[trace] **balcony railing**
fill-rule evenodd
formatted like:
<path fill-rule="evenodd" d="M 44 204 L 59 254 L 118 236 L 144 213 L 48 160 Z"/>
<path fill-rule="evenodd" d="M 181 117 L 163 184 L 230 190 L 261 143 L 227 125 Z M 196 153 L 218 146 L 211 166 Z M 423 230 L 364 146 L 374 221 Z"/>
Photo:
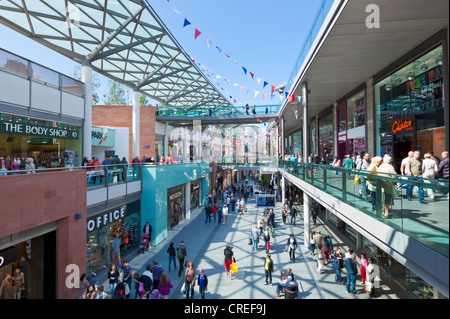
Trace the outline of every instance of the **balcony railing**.
<path fill-rule="evenodd" d="M 280 105 L 266 105 L 262 106 L 255 106 L 254 113 L 252 107 L 253 106 L 249 106 L 248 115 L 245 108 L 239 107 L 234 107 L 211 108 L 190 108 L 182 107 L 178 108 L 174 107 L 175 108 L 169 107 L 171 108 L 158 107 L 156 110 L 156 116 L 174 116 L 197 117 L 204 117 L 227 116 L 259 115 L 270 114 L 277 114 L 280 108 Z"/>

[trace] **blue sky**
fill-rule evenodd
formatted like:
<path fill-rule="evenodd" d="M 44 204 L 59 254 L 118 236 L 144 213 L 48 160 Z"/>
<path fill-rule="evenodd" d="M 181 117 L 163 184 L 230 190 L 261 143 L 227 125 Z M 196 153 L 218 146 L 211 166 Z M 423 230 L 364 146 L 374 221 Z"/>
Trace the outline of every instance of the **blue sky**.
<path fill-rule="evenodd" d="M 280 98 L 270 99 L 271 85 L 278 86 L 287 82 L 305 37 L 309 31 L 321 0 L 283 0 L 279 1 L 259 0 L 229 0 L 225 1 L 197 0 L 148 0 L 150 4 L 187 53 L 208 70 L 213 83 L 232 103 L 235 98 L 237 106 L 243 105 L 280 104 Z M 72 75 L 74 66 L 78 64 L 0 24 L 0 47 L 68 75 Z M 107 92 L 106 79 L 101 77 L 102 87 L 97 91 L 101 96 Z M 201 32 L 197 39 L 193 38 L 195 27 Z M 184 19 L 188 19 L 191 24 L 183 28 Z M 207 45 L 207 37 L 211 42 L 210 48 Z M 263 89 L 264 80 L 269 84 Z M 263 93 L 268 93 L 263 101 L 262 97 Z M 245 75 L 242 66 L 248 70 Z M 250 77 L 250 72 L 254 73 L 254 78 Z M 259 91 L 255 98 L 255 91 Z M 217 45 L 222 51 L 216 49 Z M 261 79 L 259 85 L 257 78 Z M 175 13 L 174 8 L 180 13 Z"/>

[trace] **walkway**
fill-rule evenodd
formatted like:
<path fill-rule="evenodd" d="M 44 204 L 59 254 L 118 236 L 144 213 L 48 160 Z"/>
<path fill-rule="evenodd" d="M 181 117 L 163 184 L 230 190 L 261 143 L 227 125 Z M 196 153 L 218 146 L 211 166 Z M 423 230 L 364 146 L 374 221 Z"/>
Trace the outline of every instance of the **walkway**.
<path fill-rule="evenodd" d="M 359 276 L 357 282 L 357 289 L 362 293 L 358 295 L 346 294 L 344 285 L 335 283 L 332 262 L 323 267 L 324 274 L 319 274 L 316 270 L 316 260 L 303 245 L 303 225 L 302 206 L 296 207 L 299 213 L 296 226 L 288 224 L 283 226 L 280 214 L 281 208 L 280 202 L 275 210 L 277 227 L 275 235 L 271 240 L 272 248 L 271 252 L 274 262 L 273 287 L 264 285 L 264 267 L 265 251 L 261 240 L 258 252 L 252 252 L 252 246 L 247 245 L 251 230 L 263 213 L 263 209 L 255 207 L 255 199 L 250 198 L 247 205 L 248 210 L 245 215 L 230 214 L 228 224 L 206 223 L 204 214 L 199 210 L 194 213 L 191 219 L 183 221 L 175 230 L 169 232 L 168 238 L 156 247 L 152 247 L 150 251 L 140 255 L 132 254 L 128 259 L 133 269 L 141 274 L 147 264 L 151 264 L 156 259 L 167 272 L 168 266 L 167 248 L 172 241 L 177 245 L 184 240 L 188 255 L 198 271 L 203 268 L 208 278 L 209 283 L 206 299 L 276 299 L 274 295 L 281 270 L 291 267 L 296 277 L 299 289 L 299 299 L 366 299 L 371 298 L 363 290 Z M 402 299 L 414 298 L 382 272 L 381 277 L 381 287 L 374 298 L 379 299 Z M 224 257 L 223 251 L 227 243 L 232 243 L 239 271 L 235 279 L 231 280 L 225 274 L 223 264 Z M 331 227 L 321 222 L 320 217 L 316 226 L 312 225 L 312 230 L 321 230 L 323 234 L 330 234 L 334 240 L 333 244 L 335 249 L 340 246 L 344 253 L 351 245 L 346 239 L 337 238 Z M 169 272 L 169 278 L 175 287 L 169 295 L 169 299 L 181 299 L 185 296 L 180 292 L 183 281 L 178 276 L 178 269 Z M 288 253 L 284 252 L 285 245 L 290 233 L 294 233 L 299 245 L 294 263 L 289 260 Z M 194 299 L 199 299 L 198 287 L 196 287 Z M 106 278 L 102 283 L 108 291 L 109 287 Z M 345 269 L 342 276 L 345 280 Z M 134 296 L 134 290 L 130 296 Z"/>

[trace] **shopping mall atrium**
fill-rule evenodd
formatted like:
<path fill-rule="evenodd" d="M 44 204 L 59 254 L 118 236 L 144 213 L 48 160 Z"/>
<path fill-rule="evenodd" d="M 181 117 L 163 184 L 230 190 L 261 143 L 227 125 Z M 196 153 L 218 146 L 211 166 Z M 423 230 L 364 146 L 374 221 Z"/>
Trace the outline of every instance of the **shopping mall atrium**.
<path fill-rule="evenodd" d="M 185 299 L 190 294 L 181 292 L 189 277 L 181 261 L 169 258 L 168 247 L 173 242 L 176 249 L 183 240 L 197 277 L 201 268 L 208 277 L 207 292 L 195 285 L 192 298 L 218 299 L 449 299 L 449 0 L 336 0 L 290 1 L 286 6 L 304 7 L 302 19 L 286 13 L 291 26 L 282 33 L 293 40 L 265 43 L 279 65 L 287 65 L 287 74 L 274 64 L 255 71 L 262 49 L 225 50 L 235 41 L 252 38 L 250 32 L 227 32 L 227 23 L 241 19 L 244 7 L 229 8 L 235 1 L 215 6 L 236 10 L 236 20 L 214 17 L 209 1 L 189 1 L 200 13 L 195 14 L 181 0 L 4 0 L 0 2 L 0 186 L 3 192 L 0 208 L 0 299 L 65 299 L 140 298 L 138 286 L 148 265 L 161 267 L 171 283 L 170 293 L 155 285 L 141 298 L 159 295 L 169 299 Z M 232 276 L 223 260 L 226 247 L 231 245 L 239 271 Z M 119 285 L 111 285 L 111 264 L 121 271 Z M 268 254 L 273 262 L 273 276 L 268 283 L 266 264 Z M 334 268 L 338 248 L 343 255 L 340 269 Z M 109 92 L 101 92 L 101 81 L 110 83 Z M 356 274 L 351 274 L 346 262 L 356 264 Z M 270 10 L 272 4 L 261 0 L 262 10 Z M 211 27 L 215 18 L 223 33 Z M 316 242 L 319 231 L 328 240 Z M 150 267 L 154 282 L 159 270 Z M 295 274 L 295 280 L 289 280 L 287 268 Z M 263 236 L 270 232 L 270 249 Z M 76 72 L 67 71 L 66 65 L 74 65 Z"/>

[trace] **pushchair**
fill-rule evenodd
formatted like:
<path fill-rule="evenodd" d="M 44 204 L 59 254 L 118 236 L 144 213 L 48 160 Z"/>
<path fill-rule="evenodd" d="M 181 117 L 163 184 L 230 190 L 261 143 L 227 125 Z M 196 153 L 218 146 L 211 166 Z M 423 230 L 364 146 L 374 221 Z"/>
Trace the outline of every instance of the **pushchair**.
<path fill-rule="evenodd" d="M 140 254 L 142 252 L 143 255 L 145 251 L 148 251 L 149 247 L 149 238 L 147 234 L 146 234 L 144 235 L 143 235 L 138 252 L 136 253 Z"/>

